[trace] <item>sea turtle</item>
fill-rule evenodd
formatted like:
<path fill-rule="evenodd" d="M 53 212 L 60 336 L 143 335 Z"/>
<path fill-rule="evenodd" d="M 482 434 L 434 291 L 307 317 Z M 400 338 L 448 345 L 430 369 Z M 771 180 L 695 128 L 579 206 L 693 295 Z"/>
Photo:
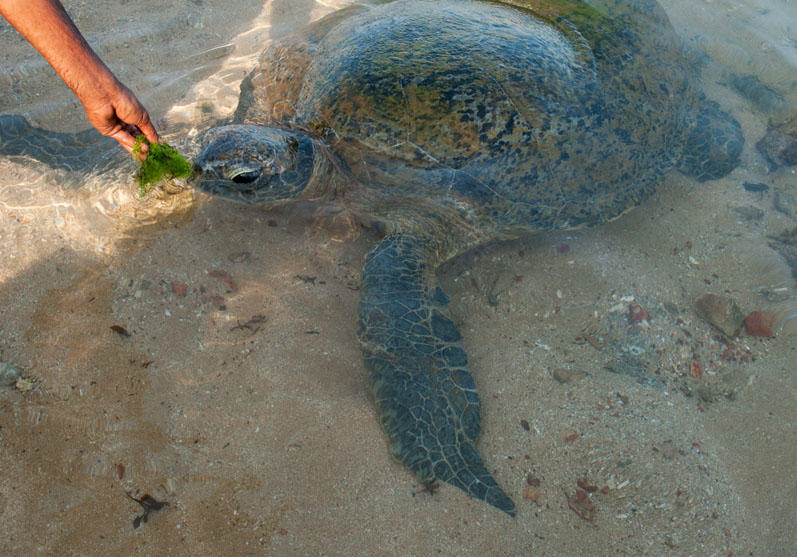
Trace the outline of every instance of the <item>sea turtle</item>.
<path fill-rule="evenodd" d="M 440 479 L 514 516 L 516 506 L 495 481 L 476 450 L 480 419 L 479 400 L 457 327 L 445 313 L 447 298 L 435 281 L 435 269 L 442 262 L 482 242 L 537 231 L 600 224 L 616 217 L 637 205 L 672 166 L 700 180 L 722 177 L 736 167 L 743 142 L 739 124 L 702 95 L 682 54 L 682 47 L 661 8 L 653 0 L 517 0 L 498 2 L 467 0 L 395 0 L 362 2 L 324 18 L 299 35 L 276 42 L 265 51 L 257 68 L 245 79 L 233 124 L 209 130 L 197 161 L 199 188 L 249 204 L 313 198 L 340 204 L 383 225 L 385 236 L 366 258 L 362 276 L 358 331 L 380 415 L 393 454 L 426 483 Z"/>
<path fill-rule="evenodd" d="M 666 171 L 675 168 L 700 181 L 722 177 L 736 167 L 743 143 L 740 124 L 701 93 L 694 72 L 682 56 L 682 46 L 662 9 L 654 0 L 364 0 L 331 14 L 294 36 L 278 40 L 265 51 L 256 69 L 245 79 L 232 123 L 206 131 L 195 163 L 198 189 L 249 204 L 277 204 L 299 199 L 344 206 L 383 232 L 382 239 L 364 259 L 358 332 L 381 420 L 390 441 L 391 452 L 427 484 L 440 479 L 514 516 L 516 507 L 488 471 L 475 447 L 480 431 L 480 403 L 457 326 L 446 314 L 447 296 L 437 284 L 434 273 L 441 263 L 481 243 L 538 231 L 596 225 L 615 218 L 642 202 Z M 18 120 L 8 120 L 5 151 L 29 152 L 40 142 Z"/>
<path fill-rule="evenodd" d="M 644 199 L 666 171 L 674 167 L 701 181 L 724 176 L 737 165 L 743 142 L 739 123 L 702 95 L 665 13 L 654 0 L 514 0 L 501 2 L 469 0 L 397 0 L 361 2 L 322 19 L 298 35 L 277 41 L 264 52 L 257 68 L 244 80 L 233 124 L 208 130 L 195 164 L 199 174 L 196 185 L 209 193 L 256 205 L 308 198 L 338 204 L 381 224 L 385 236 L 364 260 L 358 330 L 380 417 L 394 454 L 424 482 L 445 481 L 513 516 L 516 506 L 495 481 L 475 448 L 480 429 L 480 403 L 457 326 L 446 315 L 447 296 L 434 280 L 438 264 L 483 242 L 530 232 L 601 224 L 622 214 Z"/>

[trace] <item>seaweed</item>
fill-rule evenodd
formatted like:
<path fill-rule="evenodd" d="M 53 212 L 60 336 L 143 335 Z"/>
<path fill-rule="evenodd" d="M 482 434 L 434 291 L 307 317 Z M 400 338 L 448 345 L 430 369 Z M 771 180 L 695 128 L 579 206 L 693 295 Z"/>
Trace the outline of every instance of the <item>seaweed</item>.
<path fill-rule="evenodd" d="M 175 148 L 164 142 L 160 143 L 150 143 L 144 135 L 138 135 L 132 153 L 133 157 L 141 163 L 136 177 L 139 185 L 141 197 L 145 196 L 157 183 L 174 178 L 188 178 L 192 172 L 192 164 L 181 155 Z M 141 162 L 140 157 L 142 144 L 146 144 L 148 148 L 146 159 Z"/>

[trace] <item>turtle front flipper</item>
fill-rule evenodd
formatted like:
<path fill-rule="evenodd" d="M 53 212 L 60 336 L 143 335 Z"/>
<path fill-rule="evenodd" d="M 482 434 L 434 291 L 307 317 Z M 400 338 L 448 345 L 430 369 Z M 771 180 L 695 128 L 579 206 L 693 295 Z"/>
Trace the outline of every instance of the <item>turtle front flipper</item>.
<path fill-rule="evenodd" d="M 448 299 L 440 288 L 430 286 L 427 258 L 421 242 L 411 234 L 393 234 L 386 237 L 368 256 L 364 267 L 359 314 L 359 333 L 367 366 L 370 371 L 380 418 L 389 438 L 392 453 L 413 471 L 422 482 L 430 483 L 436 479 L 449 483 L 513 516 L 515 512 L 514 503 L 501 489 L 483 463 L 475 447 L 480 431 L 480 403 L 472 377 L 466 368 L 467 360 L 456 325 L 441 312 Z"/>
<path fill-rule="evenodd" d="M 26 156 L 37 160 L 55 169 L 83 174 L 98 173 L 120 166 L 131 159 L 113 139 L 102 136 L 94 128 L 75 133 L 62 133 L 31 126 L 25 118 L 19 115 L 1 115 L 0 120 L 0 156 Z"/>

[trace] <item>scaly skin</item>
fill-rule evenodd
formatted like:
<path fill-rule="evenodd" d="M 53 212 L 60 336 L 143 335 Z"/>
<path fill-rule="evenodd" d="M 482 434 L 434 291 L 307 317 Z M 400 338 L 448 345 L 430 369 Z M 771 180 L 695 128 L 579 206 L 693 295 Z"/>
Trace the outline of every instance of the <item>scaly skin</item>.
<path fill-rule="evenodd" d="M 514 503 L 501 489 L 483 463 L 475 446 L 480 432 L 480 404 L 473 379 L 467 368 L 467 358 L 461 344 L 461 336 L 455 324 L 444 315 L 447 298 L 439 288 L 430 287 L 427 269 L 427 255 L 418 239 L 408 234 L 394 234 L 386 237 L 367 257 L 363 273 L 359 314 L 359 333 L 382 424 L 389 437 L 392 454 L 410 468 L 423 483 L 430 483 L 436 479 L 449 483 L 513 516 L 515 512 Z"/>

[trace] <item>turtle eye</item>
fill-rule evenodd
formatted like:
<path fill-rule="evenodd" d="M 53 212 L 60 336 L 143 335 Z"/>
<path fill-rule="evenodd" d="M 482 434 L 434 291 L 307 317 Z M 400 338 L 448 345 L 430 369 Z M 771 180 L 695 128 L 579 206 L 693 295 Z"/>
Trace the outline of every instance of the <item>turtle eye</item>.
<path fill-rule="evenodd" d="M 249 184 L 255 182 L 264 174 L 270 173 L 270 169 L 268 164 L 263 164 L 258 161 L 236 161 L 232 164 L 225 164 L 221 173 L 224 178 L 238 184 Z"/>
<path fill-rule="evenodd" d="M 257 171 L 248 171 L 239 173 L 232 177 L 232 181 L 238 184 L 247 184 L 255 182 L 259 178 L 261 173 Z"/>

